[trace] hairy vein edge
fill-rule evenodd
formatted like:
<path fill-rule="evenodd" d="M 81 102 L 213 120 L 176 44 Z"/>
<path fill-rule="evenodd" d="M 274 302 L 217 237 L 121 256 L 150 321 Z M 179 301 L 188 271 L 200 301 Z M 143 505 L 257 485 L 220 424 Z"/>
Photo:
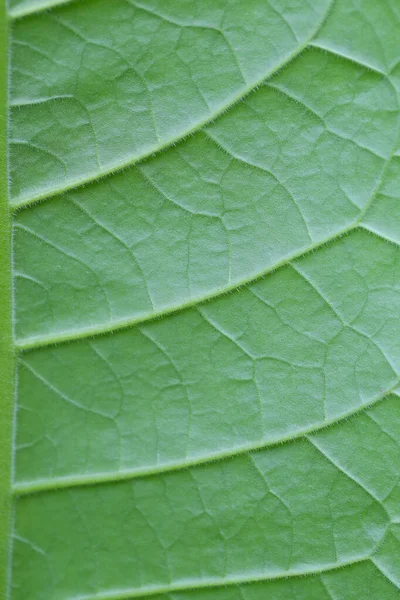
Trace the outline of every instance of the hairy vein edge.
<path fill-rule="evenodd" d="M 67 488 L 96 485 L 104 483 L 110 483 L 154 476 L 160 474 L 165 474 L 232 458 L 251 452 L 256 452 L 277 446 L 294 442 L 307 437 L 341 423 L 373 406 L 389 397 L 396 389 L 399 384 L 400 380 L 396 380 L 392 385 L 374 398 L 370 398 L 355 408 L 343 413 L 336 418 L 327 420 L 316 426 L 310 426 L 284 436 L 268 441 L 261 441 L 200 456 L 174 463 L 168 463 L 152 466 L 148 466 L 116 472 L 107 472 L 29 481 L 14 484 L 13 493 L 17 496 L 23 496 L 32 494 L 50 492 Z"/>
<path fill-rule="evenodd" d="M 158 311 L 153 311 L 99 325 L 95 325 L 73 330 L 62 331 L 55 334 L 15 339 L 15 347 L 17 351 L 27 351 L 64 343 L 98 337 L 115 333 L 180 312 L 213 300 L 231 292 L 238 291 L 243 287 L 252 283 L 288 265 L 292 262 L 320 249 L 325 246 L 336 241 L 345 235 L 362 230 L 383 240 L 388 243 L 398 246 L 396 242 L 361 224 L 358 221 L 313 244 L 289 255 L 265 269 L 248 277 L 198 297 L 192 298 L 186 302 L 168 306 Z"/>
<path fill-rule="evenodd" d="M 294 578 L 314 577 L 322 577 L 325 573 L 329 573 L 343 569 L 354 565 L 366 563 L 370 561 L 374 564 L 375 568 L 387 579 L 387 577 L 373 560 L 375 549 L 370 555 L 355 557 L 351 560 L 341 562 L 334 564 L 327 564 L 323 566 L 315 566 L 315 568 L 279 572 L 262 575 L 247 576 L 238 576 L 227 579 L 198 579 L 194 580 L 188 579 L 174 584 L 143 587 L 140 589 L 122 590 L 113 590 L 108 592 L 89 595 L 71 596 L 69 600 L 127 600 L 136 598 L 147 597 L 177 592 L 184 592 L 206 590 L 217 588 L 265 583 L 273 581 L 286 580 Z"/>
<path fill-rule="evenodd" d="M 112 175 L 136 164 L 151 156 L 157 154 L 200 130 L 207 125 L 211 123 L 234 106 L 240 102 L 272 76 L 283 68 L 303 52 L 319 32 L 326 20 L 335 0 L 330 0 L 328 6 L 314 29 L 306 39 L 292 52 L 288 54 L 276 65 L 264 74 L 257 80 L 246 86 L 238 93 L 232 97 L 215 112 L 186 130 L 171 138 L 164 143 L 159 145 L 155 145 L 139 156 L 129 156 L 126 160 L 114 165 L 110 165 L 100 171 L 89 176 L 76 179 L 49 191 L 42 191 L 28 197 L 23 196 L 15 198 L 10 202 L 12 211 L 25 208 L 39 201 L 49 199 L 60 195 L 67 191 L 81 187 L 93 182 L 96 182 L 110 175 Z"/>

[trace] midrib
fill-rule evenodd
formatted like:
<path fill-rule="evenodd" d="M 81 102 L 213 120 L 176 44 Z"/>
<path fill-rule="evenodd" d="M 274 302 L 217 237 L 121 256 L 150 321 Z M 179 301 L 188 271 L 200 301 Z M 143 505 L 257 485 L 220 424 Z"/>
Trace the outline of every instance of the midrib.
<path fill-rule="evenodd" d="M 0 181 L 0 288 L 1 292 L 0 313 L 0 363 L 1 367 L 0 378 L 0 456 L 0 598 L 8 598 L 10 553 L 9 542 L 11 535 L 13 505 L 11 488 L 12 466 L 12 449 L 14 401 L 14 352 L 12 336 L 12 281 L 11 277 L 12 261 L 11 238 L 11 218 L 8 199 L 8 69 L 8 41 L 9 33 L 8 20 L 6 12 L 6 0 L 0 0 Z"/>

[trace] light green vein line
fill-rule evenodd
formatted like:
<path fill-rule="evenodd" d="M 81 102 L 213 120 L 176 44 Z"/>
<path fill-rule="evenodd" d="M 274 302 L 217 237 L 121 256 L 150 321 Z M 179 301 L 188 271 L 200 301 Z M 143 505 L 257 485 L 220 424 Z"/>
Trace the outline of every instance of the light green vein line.
<path fill-rule="evenodd" d="M 14 198 L 11 202 L 12 210 L 23 209 L 39 201 L 49 199 L 62 194 L 67 191 L 89 184 L 121 171 L 138 163 L 149 157 L 154 155 L 181 141 L 190 135 L 198 131 L 215 120 L 238 103 L 303 52 L 322 27 L 332 7 L 334 0 L 331 0 L 322 17 L 311 34 L 293 51 L 289 53 L 276 65 L 255 81 L 245 86 L 236 94 L 232 96 L 213 113 L 184 131 L 166 140 L 163 144 L 153 145 L 140 155 L 131 155 L 125 160 L 116 164 L 112 164 L 99 171 L 94 172 L 89 176 L 77 178 L 50 190 L 40 192 L 28 197 L 22 196 Z"/>
<path fill-rule="evenodd" d="M 384 232 L 379 231 L 379 229 L 374 227 L 374 226 L 369 224 L 363 223 L 362 228 L 371 233 L 376 235 L 376 236 L 385 240 L 390 243 L 395 245 L 399 247 L 400 245 L 399 240 L 397 240 L 394 236 L 392 237 L 386 232 L 382 233 Z"/>
<path fill-rule="evenodd" d="M 252 443 L 197 457 L 174 463 L 167 463 L 116 472 L 109 472 L 80 475 L 23 482 L 14 484 L 13 491 L 15 495 L 20 496 L 37 493 L 44 493 L 72 487 L 88 486 L 129 480 L 182 470 L 190 467 L 194 467 L 232 458 L 248 452 L 256 452 L 280 445 L 290 443 L 323 430 L 331 426 L 339 425 L 343 421 L 348 419 L 381 402 L 391 394 L 399 384 L 399 380 L 380 394 L 361 404 L 356 408 L 341 414 L 338 418 L 327 420 L 319 424 L 304 428 L 293 433 L 271 440 Z"/>
<path fill-rule="evenodd" d="M 245 586 L 256 583 L 266 583 L 270 581 L 283 580 L 290 578 L 312 576 L 316 576 L 366 562 L 372 559 L 368 556 L 362 557 L 356 557 L 352 560 L 327 564 L 321 567 L 316 565 L 315 568 L 275 572 L 251 576 L 241 575 L 223 579 L 216 578 L 202 579 L 189 579 L 183 580 L 167 585 L 161 585 L 149 586 L 128 590 L 112 590 L 107 592 L 89 595 L 70 596 L 69 600 L 126 600 L 169 593 L 211 589 L 216 588 L 245 585 Z"/>
<path fill-rule="evenodd" d="M 158 311 L 143 313 L 131 317 L 97 325 L 85 327 L 79 329 L 60 332 L 54 334 L 16 339 L 14 343 L 16 350 L 27 351 L 49 346 L 97 337 L 122 331 L 146 323 L 184 311 L 216 299 L 232 291 L 239 291 L 243 287 L 255 282 L 269 274 L 285 267 L 292 262 L 320 249 L 329 244 L 333 243 L 342 237 L 356 231 L 365 231 L 375 235 L 388 243 L 398 245 L 397 241 L 391 240 L 364 226 L 360 221 L 364 215 L 364 211 L 356 222 L 309 246 L 303 247 L 263 270 L 240 280 L 229 284 L 202 296 L 192 298 L 186 302 L 168 306 Z"/>
<path fill-rule="evenodd" d="M 370 559 L 371 561 L 379 572 L 390 584 L 394 586 L 397 591 L 399 590 L 399 586 L 397 581 L 396 580 L 395 573 L 391 573 L 385 564 L 380 564 L 379 561 L 379 557 L 371 557 Z"/>
<path fill-rule="evenodd" d="M 381 76 L 387 76 L 387 74 L 376 66 L 370 64 L 357 58 L 357 59 L 348 54 L 345 53 L 341 50 L 333 48 L 326 44 L 322 41 L 318 40 L 312 40 L 309 45 L 316 48 L 320 49 L 340 59 L 345 59 L 343 60 L 349 61 L 355 65 L 360 66 L 369 70 Z"/>
<path fill-rule="evenodd" d="M 8 11 L 8 15 L 9 19 L 14 20 L 39 13 L 50 9 L 59 7 L 68 4 L 83 0 L 38 0 L 36 1 L 32 1 L 28 3 L 22 4 L 20 6 L 10 7 Z"/>
<path fill-rule="evenodd" d="M 232 291 L 238 290 L 245 285 L 252 283 L 277 270 L 286 266 L 291 262 L 324 246 L 335 241 L 344 235 L 360 228 L 358 221 L 313 244 L 303 247 L 264 269 L 247 277 L 219 288 L 201 296 L 193 297 L 189 300 L 175 305 L 170 305 L 157 311 L 143 313 L 130 317 L 110 322 L 52 334 L 17 339 L 14 346 L 19 350 L 29 350 L 87 338 L 96 337 L 130 328 L 137 325 L 171 315 L 212 300 Z"/>

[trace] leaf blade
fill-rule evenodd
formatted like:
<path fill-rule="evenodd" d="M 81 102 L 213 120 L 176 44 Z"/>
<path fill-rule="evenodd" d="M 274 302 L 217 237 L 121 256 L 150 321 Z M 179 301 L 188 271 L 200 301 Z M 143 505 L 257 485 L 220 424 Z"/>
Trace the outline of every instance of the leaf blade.
<path fill-rule="evenodd" d="M 195 4 L 86 0 L 18 20 L 14 26 L 13 131 L 15 145 L 12 205 L 23 209 L 15 212 L 15 271 L 19 360 L 12 598 L 107 598 L 147 597 L 255 599 L 271 593 L 277 598 L 357 598 L 373 592 L 386 600 L 397 594 L 398 500 L 398 389 L 400 373 L 398 280 L 397 197 L 399 139 L 398 50 L 392 43 L 400 21 L 389 0 L 379 12 L 372 1 L 307 4 L 283 0 L 268 4 L 219 1 L 197 9 Z M 36 3 L 14 3 L 13 11 L 37 9 Z M 138 163 L 117 175 L 111 171 L 133 161 Z"/>

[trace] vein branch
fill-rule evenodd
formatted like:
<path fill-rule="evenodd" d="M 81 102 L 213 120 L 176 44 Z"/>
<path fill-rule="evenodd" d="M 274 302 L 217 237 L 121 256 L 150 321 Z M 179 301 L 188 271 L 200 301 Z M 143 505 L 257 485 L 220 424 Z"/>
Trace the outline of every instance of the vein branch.
<path fill-rule="evenodd" d="M 77 475 L 32 481 L 27 481 L 14 484 L 13 491 L 15 495 L 20 496 L 36 493 L 42 493 L 49 492 L 64 488 L 98 485 L 104 483 L 112 483 L 118 481 L 123 481 L 152 476 L 162 473 L 168 473 L 232 458 L 245 453 L 262 451 L 275 446 L 294 442 L 303 438 L 310 441 L 308 437 L 331 426 L 335 426 L 348 419 L 379 403 L 392 394 L 398 385 L 400 380 L 397 380 L 394 384 L 375 397 L 344 413 L 338 418 L 323 421 L 277 438 L 226 449 L 194 458 L 150 466 L 140 467 L 118 471 Z"/>
<path fill-rule="evenodd" d="M 206 114 L 205 118 L 194 125 L 159 143 L 151 145 L 146 151 L 136 155 L 132 154 L 127 159 L 116 164 L 110 164 L 95 172 L 88 175 L 69 180 L 50 190 L 40 191 L 30 196 L 21 196 L 13 199 L 11 203 L 12 210 L 22 209 L 42 200 L 46 200 L 60 195 L 69 190 L 75 189 L 102 179 L 121 171 L 138 163 L 149 157 L 154 155 L 181 141 L 190 135 L 199 131 L 225 113 L 264 83 L 277 72 L 287 65 L 295 58 L 300 55 L 318 33 L 325 21 L 335 0 L 331 0 L 321 18 L 314 29 L 306 39 L 291 52 L 287 54 L 283 59 L 257 79 L 245 85 L 234 95 L 229 98 L 226 102 L 221 104 L 215 112 Z M 45 6 L 47 0 L 42 0 L 37 6 Z M 48 1 L 48 7 L 55 5 L 53 0 L 52 4 Z M 65 0 L 69 2 L 78 0 Z"/>

